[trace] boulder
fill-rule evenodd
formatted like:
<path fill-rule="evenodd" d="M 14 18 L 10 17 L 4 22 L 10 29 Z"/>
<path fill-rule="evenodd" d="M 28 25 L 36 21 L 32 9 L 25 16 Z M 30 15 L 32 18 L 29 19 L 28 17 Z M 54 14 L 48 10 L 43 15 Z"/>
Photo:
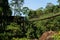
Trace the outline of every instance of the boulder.
<path fill-rule="evenodd" d="M 40 40 L 53 40 L 53 38 L 51 36 L 57 33 L 54 31 L 47 31 L 46 33 L 45 31 L 39 39 Z"/>

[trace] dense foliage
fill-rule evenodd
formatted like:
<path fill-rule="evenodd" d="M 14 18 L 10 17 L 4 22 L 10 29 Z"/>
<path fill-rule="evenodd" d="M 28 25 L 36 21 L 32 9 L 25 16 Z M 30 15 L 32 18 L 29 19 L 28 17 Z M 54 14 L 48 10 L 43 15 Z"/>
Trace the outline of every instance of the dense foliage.
<path fill-rule="evenodd" d="M 13 17 L 13 16 L 11 16 L 11 14 L 12 15 L 11 10 L 8 4 L 8 0 L 1 0 L 0 4 L 3 4 L 1 5 L 0 6 L 0 17 L 1 15 L 0 20 L 0 40 L 28 40 L 36 38 L 38 39 L 42 34 L 43 33 L 46 31 L 50 31 L 51 30 L 56 31 L 60 31 L 60 16 L 58 16 L 50 18 L 48 17 L 48 19 L 41 20 L 37 21 L 29 21 L 29 19 L 41 17 L 40 18 L 46 17 L 45 16 L 49 16 L 57 14 L 59 13 L 60 15 L 60 6 L 59 8 L 60 5 L 60 0 L 58 0 L 59 4 L 59 5 L 55 5 L 51 3 L 48 3 L 46 7 L 47 8 L 42 8 L 42 7 L 36 10 L 32 10 L 27 7 L 25 7 L 21 10 L 18 11 L 21 12 L 25 14 L 26 15 L 28 15 L 26 17 L 18 16 L 14 17 L 16 16 Z M 24 1 L 24 0 L 23 1 L 21 0 L 22 4 Z M 12 17 L 10 17 L 9 19 L 9 15 L 10 16 Z M 56 38 L 55 36 L 54 39 Z M 29 10 L 29 11 L 28 12 L 28 10 Z M 50 14 L 51 14 L 52 15 L 50 15 Z M 20 17 L 21 17 L 21 18 L 20 19 Z M 59 38 L 59 35 L 58 36 Z"/>
<path fill-rule="evenodd" d="M 53 40 L 60 40 L 60 32 L 59 30 L 58 34 L 55 34 L 52 36 Z"/>
<path fill-rule="evenodd" d="M 0 11 L 0 16 L 11 16 L 12 14 L 12 13 L 9 6 L 8 1 L 9 0 L 0 0 L 0 9 L 1 13 Z"/>

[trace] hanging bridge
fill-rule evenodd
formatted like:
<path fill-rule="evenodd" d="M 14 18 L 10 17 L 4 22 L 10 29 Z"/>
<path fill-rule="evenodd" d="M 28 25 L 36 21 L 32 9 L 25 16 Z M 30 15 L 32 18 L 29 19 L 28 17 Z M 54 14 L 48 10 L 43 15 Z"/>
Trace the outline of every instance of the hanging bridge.
<path fill-rule="evenodd" d="M 56 14 L 51 13 L 49 17 L 48 13 L 47 15 L 43 15 L 37 18 L 33 18 L 28 21 L 30 21 L 35 22 L 33 21 L 37 21 L 49 19 L 59 16 L 60 16 L 60 13 L 54 13 Z"/>

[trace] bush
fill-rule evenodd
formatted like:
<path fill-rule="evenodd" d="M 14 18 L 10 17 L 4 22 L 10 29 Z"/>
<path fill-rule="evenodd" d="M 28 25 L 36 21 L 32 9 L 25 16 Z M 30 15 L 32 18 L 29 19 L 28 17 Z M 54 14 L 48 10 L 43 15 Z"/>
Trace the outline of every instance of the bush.
<path fill-rule="evenodd" d="M 60 31 L 58 34 L 55 34 L 51 37 L 55 40 L 60 40 Z"/>

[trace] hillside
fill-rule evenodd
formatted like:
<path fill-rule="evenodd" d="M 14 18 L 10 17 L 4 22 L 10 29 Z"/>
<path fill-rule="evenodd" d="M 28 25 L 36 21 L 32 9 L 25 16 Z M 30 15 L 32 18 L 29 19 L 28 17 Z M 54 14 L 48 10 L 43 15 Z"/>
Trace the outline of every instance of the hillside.
<path fill-rule="evenodd" d="M 38 18 L 33 18 L 28 21 L 36 21 L 48 19 L 58 16 L 60 16 L 60 12 L 58 13 L 54 13 L 44 14 L 42 15 Z"/>

